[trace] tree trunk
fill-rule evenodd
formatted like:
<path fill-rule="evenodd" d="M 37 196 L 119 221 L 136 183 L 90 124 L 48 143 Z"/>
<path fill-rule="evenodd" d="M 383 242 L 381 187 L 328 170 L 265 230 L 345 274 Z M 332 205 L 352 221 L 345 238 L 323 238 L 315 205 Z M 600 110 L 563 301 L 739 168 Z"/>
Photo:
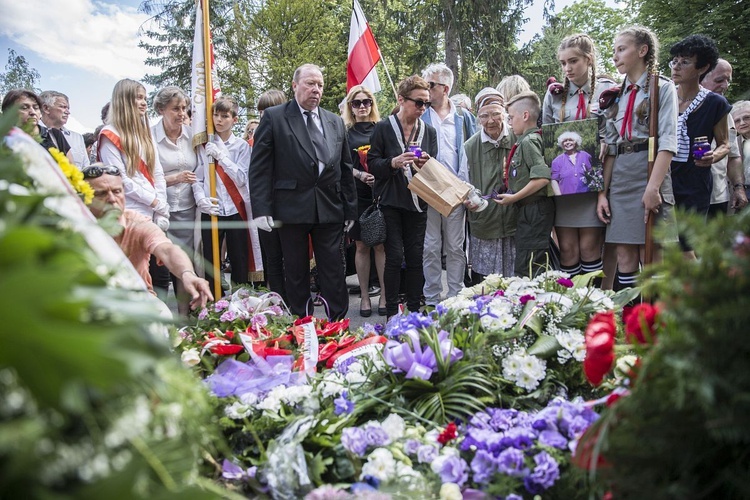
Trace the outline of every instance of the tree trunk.
<path fill-rule="evenodd" d="M 455 78 L 451 88 L 459 88 L 460 84 L 461 74 L 459 66 L 459 35 L 455 20 L 453 9 L 453 0 L 442 0 L 445 25 L 445 63 L 453 72 Z"/>

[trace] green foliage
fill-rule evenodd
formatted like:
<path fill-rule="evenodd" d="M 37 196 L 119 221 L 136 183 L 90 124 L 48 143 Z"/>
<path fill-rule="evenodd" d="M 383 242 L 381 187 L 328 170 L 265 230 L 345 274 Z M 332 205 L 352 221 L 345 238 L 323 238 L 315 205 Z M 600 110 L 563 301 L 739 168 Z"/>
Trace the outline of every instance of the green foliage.
<path fill-rule="evenodd" d="M 23 163 L 3 143 L 0 147 L 0 313 L 3 319 L 0 358 L 0 498 L 125 498 L 144 497 L 216 498 L 196 486 L 201 455 L 214 447 L 213 405 L 203 385 L 168 352 L 165 325 L 161 324 L 154 302 L 145 292 L 127 292 L 106 286 L 107 272 L 81 235 L 71 230 L 71 223 L 45 207 L 43 196 L 35 192 L 33 181 L 22 171 Z M 10 113 L 0 119 L 0 130 L 7 131 L 14 117 Z"/>
<path fill-rule="evenodd" d="M 8 49 L 8 61 L 5 67 L 6 72 L 0 73 L 0 96 L 5 95 L 9 90 L 16 89 L 29 89 L 39 94 L 40 90 L 37 86 L 41 77 L 40 73 L 35 69 L 30 67 L 24 56 L 18 54 L 12 49 Z"/>
<path fill-rule="evenodd" d="M 681 230 L 701 259 L 687 263 L 678 247 L 668 249 L 663 263 L 652 269 L 655 277 L 646 281 L 644 293 L 657 296 L 664 305 L 663 319 L 665 324 L 657 333 L 657 343 L 645 356 L 631 395 L 621 399 L 604 414 L 602 433 L 605 437 L 598 443 L 605 459 L 611 466 L 599 471 L 602 487 L 611 488 L 624 498 L 747 498 L 750 494 L 750 457 L 747 450 L 750 443 L 750 371 L 746 360 L 750 357 L 750 345 L 744 335 L 750 316 L 750 217 L 746 215 L 715 219 L 708 224 L 701 218 L 679 214 Z"/>
<path fill-rule="evenodd" d="M 737 21 L 746 19 L 750 14 L 750 3 L 735 1 L 713 2 L 708 3 L 697 0 L 630 0 L 628 4 L 630 10 L 638 13 L 636 21 L 654 30 L 659 39 L 661 47 L 660 56 L 661 67 L 668 75 L 669 69 L 666 63 L 670 58 L 669 49 L 672 45 L 688 35 L 699 33 L 709 36 L 716 41 L 721 57 L 727 59 L 733 66 L 733 84 L 729 89 L 727 97 L 731 101 L 746 99 L 750 96 L 750 67 L 746 64 L 750 57 L 750 39 L 746 34 L 745 23 Z"/>

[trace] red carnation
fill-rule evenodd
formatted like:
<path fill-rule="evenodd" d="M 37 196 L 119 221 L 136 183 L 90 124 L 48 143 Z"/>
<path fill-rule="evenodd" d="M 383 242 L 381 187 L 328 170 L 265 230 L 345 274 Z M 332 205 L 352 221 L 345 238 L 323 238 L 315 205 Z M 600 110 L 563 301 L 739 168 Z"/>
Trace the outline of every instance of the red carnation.
<path fill-rule="evenodd" d="M 655 339 L 655 331 L 654 326 L 656 322 L 656 318 L 660 311 L 659 307 L 646 303 L 642 303 L 632 308 L 627 316 L 624 316 L 625 330 L 627 340 L 632 344 L 643 344 L 652 343 Z"/>
<path fill-rule="evenodd" d="M 587 378 L 593 385 L 598 386 L 602 381 L 604 377 L 611 369 L 615 360 L 614 351 L 614 343 L 616 331 L 616 325 L 613 311 L 603 313 L 598 313 L 592 317 L 585 332 L 586 356 L 583 364 L 584 372 Z"/>
<path fill-rule="evenodd" d="M 445 445 L 452 440 L 456 438 L 457 434 L 457 427 L 455 423 L 451 421 L 446 427 L 439 435 L 437 440 L 440 444 Z"/>

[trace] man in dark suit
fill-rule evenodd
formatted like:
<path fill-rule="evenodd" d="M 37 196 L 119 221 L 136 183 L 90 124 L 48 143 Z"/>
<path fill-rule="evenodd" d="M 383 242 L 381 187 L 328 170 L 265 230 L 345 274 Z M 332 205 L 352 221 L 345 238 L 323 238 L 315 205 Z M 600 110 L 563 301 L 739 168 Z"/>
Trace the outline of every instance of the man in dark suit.
<path fill-rule="evenodd" d="M 306 63 L 295 70 L 292 84 L 294 99 L 285 104 L 266 109 L 256 130 L 248 178 L 254 226 L 261 230 L 270 231 L 272 227 L 278 228 L 284 261 L 288 305 L 294 314 L 304 317 L 310 293 L 310 276 L 308 246 L 308 235 L 311 239 L 318 270 L 318 281 L 322 295 L 329 305 L 332 319 L 342 319 L 348 311 L 348 295 L 340 247 L 344 231 L 348 231 L 357 216 L 357 206 L 350 151 L 343 122 L 339 116 L 319 108 L 324 82 L 320 67 Z"/>

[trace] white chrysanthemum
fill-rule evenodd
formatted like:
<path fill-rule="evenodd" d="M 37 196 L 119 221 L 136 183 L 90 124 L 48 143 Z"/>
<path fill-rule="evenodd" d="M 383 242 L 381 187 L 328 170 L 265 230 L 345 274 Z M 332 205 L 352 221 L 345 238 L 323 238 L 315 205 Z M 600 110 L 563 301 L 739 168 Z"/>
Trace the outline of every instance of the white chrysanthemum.
<path fill-rule="evenodd" d="M 282 401 L 290 405 L 296 406 L 299 403 L 309 398 L 312 392 L 312 386 L 305 384 L 304 385 L 294 386 L 287 388 L 282 394 Z"/>
<path fill-rule="evenodd" d="M 497 314 L 506 313 L 510 313 L 513 309 L 513 304 L 509 299 L 504 296 L 497 296 L 490 301 L 487 305 L 488 309 L 492 312 Z"/>
<path fill-rule="evenodd" d="M 401 439 L 404 435 L 406 426 L 403 418 L 396 414 L 392 413 L 382 422 L 381 426 L 388 435 L 392 443 Z"/>
<path fill-rule="evenodd" d="M 237 401 L 229 405 L 224 408 L 224 412 L 226 416 L 233 420 L 240 420 L 249 416 L 252 412 L 252 407 L 241 402 Z"/>
<path fill-rule="evenodd" d="M 503 371 L 503 375 L 505 378 L 514 379 L 516 375 L 520 370 L 521 366 L 521 360 L 517 350 L 502 361 Z"/>
<path fill-rule="evenodd" d="M 490 331 L 502 329 L 499 322 L 499 318 L 493 316 L 488 313 L 480 318 L 480 324 L 484 330 Z"/>
<path fill-rule="evenodd" d="M 517 322 L 517 318 L 511 315 L 506 313 L 501 315 L 498 319 L 498 321 L 500 328 L 506 330 L 514 326 Z"/>
<path fill-rule="evenodd" d="M 521 372 L 526 374 L 540 381 L 546 374 L 546 361 L 539 358 L 533 355 L 526 354 L 521 361 Z"/>
<path fill-rule="evenodd" d="M 377 448 L 368 456 L 368 460 L 362 467 L 360 478 L 361 480 L 366 476 L 371 476 L 381 481 L 386 482 L 393 478 L 396 473 L 396 461 L 390 451 L 385 448 Z"/>
<path fill-rule="evenodd" d="M 581 331 L 576 329 L 571 329 L 564 332 L 557 333 L 555 336 L 559 344 L 565 349 L 571 352 L 575 351 L 580 345 L 584 344 L 585 338 Z"/>
<path fill-rule="evenodd" d="M 515 381 L 516 385 L 528 391 L 531 391 L 537 388 L 539 384 L 539 380 L 532 376 L 527 373 L 522 372 L 518 374 Z"/>
<path fill-rule="evenodd" d="M 561 349 L 557 351 L 557 360 L 559 364 L 566 364 L 572 357 L 572 353 L 565 349 Z"/>
<path fill-rule="evenodd" d="M 499 289 L 502 285 L 504 281 L 504 277 L 498 274 L 493 273 L 486 276 L 483 282 L 487 287 L 495 289 Z"/>
<path fill-rule="evenodd" d="M 445 300 L 441 304 L 448 308 L 457 312 L 462 315 L 466 315 L 470 314 L 469 308 L 475 305 L 475 302 L 469 298 L 456 296 Z"/>
<path fill-rule="evenodd" d="M 582 288 L 576 289 L 576 293 L 583 299 L 587 296 L 587 300 L 594 304 L 597 311 L 604 311 L 614 309 L 614 304 L 608 293 L 598 288 Z"/>
<path fill-rule="evenodd" d="M 351 385 L 359 385 L 364 383 L 367 379 L 363 373 L 359 372 L 348 372 L 345 376 L 345 380 Z"/>

